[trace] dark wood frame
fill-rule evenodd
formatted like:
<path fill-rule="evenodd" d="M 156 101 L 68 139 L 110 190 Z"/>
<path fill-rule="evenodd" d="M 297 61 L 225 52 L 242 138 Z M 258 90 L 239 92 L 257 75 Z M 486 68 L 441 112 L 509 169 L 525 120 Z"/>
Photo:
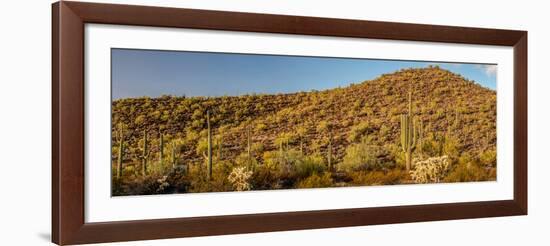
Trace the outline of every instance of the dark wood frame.
<path fill-rule="evenodd" d="M 88 3 L 62 1 L 53 4 L 52 11 L 52 241 L 60 245 L 150 239 L 307 229 L 442 220 L 521 215 L 527 215 L 527 31 L 520 31 L 427 25 L 308 17 L 169 8 Z M 84 29 L 84 23 L 93 23 L 240 31 L 383 39 L 511 46 L 514 50 L 514 199 L 494 201 L 348 209 L 239 215 L 94 223 L 85 223 L 84 216 Z"/>

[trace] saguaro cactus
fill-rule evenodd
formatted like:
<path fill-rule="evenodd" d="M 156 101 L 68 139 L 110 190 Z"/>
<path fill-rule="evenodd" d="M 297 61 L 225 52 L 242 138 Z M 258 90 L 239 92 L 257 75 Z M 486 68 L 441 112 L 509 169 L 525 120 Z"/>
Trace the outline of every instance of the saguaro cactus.
<path fill-rule="evenodd" d="M 417 138 L 417 128 L 415 120 L 413 119 L 412 106 L 412 92 L 409 92 L 409 110 L 408 114 L 401 114 L 401 141 L 402 149 L 405 153 L 406 165 L 406 170 L 409 171 L 411 167 L 412 156 L 412 152 L 416 148 Z"/>
<path fill-rule="evenodd" d="M 299 137 L 300 144 L 299 149 L 300 147 L 300 153 L 303 154 L 304 154 L 304 139 L 307 133 L 307 128 L 304 126 L 302 126 L 297 129 L 297 134 Z"/>
<path fill-rule="evenodd" d="M 285 141 L 281 140 L 279 142 L 279 155 L 282 157 L 284 153 L 284 151 L 283 146 L 284 142 Z"/>
<path fill-rule="evenodd" d="M 460 119 L 461 119 L 459 110 L 458 109 L 457 107 L 455 110 L 455 112 L 454 127 L 457 128 L 460 126 Z"/>
<path fill-rule="evenodd" d="M 208 109 L 207 111 L 207 129 L 208 137 L 207 135 L 208 141 L 208 151 L 207 149 L 208 155 L 208 164 L 207 162 L 208 168 L 208 179 L 211 179 L 212 177 L 212 136 L 210 122 L 210 113 Z"/>
<path fill-rule="evenodd" d="M 275 140 L 274 144 L 279 146 L 279 163 L 282 165 L 286 166 L 287 164 L 286 152 L 288 149 L 288 144 L 290 140 L 291 136 L 287 133 L 280 133 L 276 139 Z"/>
<path fill-rule="evenodd" d="M 148 147 L 148 135 L 147 130 L 144 130 L 144 132 L 143 137 L 144 135 L 143 142 L 143 148 L 142 155 L 140 156 L 142 160 L 142 175 L 145 176 L 147 172 L 147 164 L 150 151 Z"/>
<path fill-rule="evenodd" d="M 176 168 L 176 152 L 178 147 L 176 143 L 174 142 L 172 142 L 171 150 L 170 157 L 171 155 L 171 159 L 170 161 L 172 165 L 172 168 Z"/>
<path fill-rule="evenodd" d="M 250 127 L 247 127 L 247 160 L 249 165 L 250 165 L 252 156 L 251 155 L 251 136 Z"/>
<path fill-rule="evenodd" d="M 222 160 L 222 151 L 223 139 L 223 135 L 220 135 L 218 138 L 218 160 Z"/>
<path fill-rule="evenodd" d="M 321 121 L 317 127 L 317 132 L 322 133 L 326 132 L 327 134 L 328 145 L 327 146 L 327 165 L 329 170 L 333 169 L 332 157 L 333 134 L 332 136 L 333 123 L 325 121 Z"/>
<path fill-rule="evenodd" d="M 424 127 L 422 119 L 420 119 L 416 122 L 418 123 L 416 128 L 417 134 L 417 145 L 419 149 L 421 157 L 423 158 L 423 145 L 424 131 Z"/>
<path fill-rule="evenodd" d="M 119 126 L 119 132 L 117 136 L 116 134 L 119 144 L 118 154 L 117 165 L 117 179 L 121 179 L 120 178 L 122 174 L 122 164 L 123 160 L 124 144 L 124 137 L 123 126 L 121 123 Z"/>
<path fill-rule="evenodd" d="M 164 147 L 163 134 L 160 127 L 159 128 L 159 162 L 160 166 L 163 166 Z"/>
<path fill-rule="evenodd" d="M 224 136 L 227 131 L 228 127 L 226 126 L 221 126 L 219 127 L 218 128 L 218 160 L 222 160 L 223 158 L 224 137 Z"/>
<path fill-rule="evenodd" d="M 331 171 L 333 170 L 332 157 L 332 131 L 329 130 L 328 138 L 327 157 L 328 166 L 328 170 Z"/>

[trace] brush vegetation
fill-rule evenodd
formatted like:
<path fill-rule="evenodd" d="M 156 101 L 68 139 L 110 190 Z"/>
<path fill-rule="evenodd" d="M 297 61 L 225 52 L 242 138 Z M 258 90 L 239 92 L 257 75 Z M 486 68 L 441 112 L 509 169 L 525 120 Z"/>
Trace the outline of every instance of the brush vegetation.
<path fill-rule="evenodd" d="M 164 96 L 157 98 L 128 98 L 112 101 L 112 195 L 124 195 L 257 190 L 446 182 L 490 181 L 496 179 L 496 92 L 437 66 L 417 69 L 405 69 L 346 87 L 326 90 L 270 95 L 265 94 L 236 96 L 206 97 Z M 435 172 L 436 163 L 444 158 L 445 170 Z"/>

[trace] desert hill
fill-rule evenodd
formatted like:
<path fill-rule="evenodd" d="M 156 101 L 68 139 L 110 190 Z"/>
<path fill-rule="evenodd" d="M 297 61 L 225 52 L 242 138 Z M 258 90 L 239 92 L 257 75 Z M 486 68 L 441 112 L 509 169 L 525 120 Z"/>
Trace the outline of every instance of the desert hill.
<path fill-rule="evenodd" d="M 305 154 L 325 152 L 331 136 L 335 162 L 341 161 L 349 144 L 367 137 L 371 143 L 387 147 L 392 152 L 399 152 L 399 115 L 408 112 L 408 92 L 412 91 L 413 113 L 424 126 L 425 138 L 435 139 L 445 135 L 453 135 L 459 151 L 475 156 L 489 148 L 494 148 L 496 140 L 496 93 L 449 71 L 436 67 L 405 69 L 346 87 L 326 90 L 273 95 L 253 95 L 213 97 L 179 97 L 165 96 L 158 98 L 131 98 L 112 101 L 113 143 L 117 143 L 115 137 L 119 124 L 124 123 L 127 146 L 125 156 L 126 162 L 136 161 L 140 154 L 140 143 L 145 129 L 148 133 L 153 155 L 157 152 L 159 127 L 167 143 L 175 139 L 183 144 L 182 153 L 178 157 L 181 162 L 202 162 L 202 156 L 196 147 L 206 138 L 206 110 L 210 111 L 211 117 L 210 122 L 216 144 L 222 142 L 222 157 L 231 160 L 247 149 L 247 133 L 250 133 L 256 159 L 261 163 L 263 151 L 277 150 L 282 142 L 289 148 L 301 148 Z M 113 150 L 113 161 L 117 153 Z"/>

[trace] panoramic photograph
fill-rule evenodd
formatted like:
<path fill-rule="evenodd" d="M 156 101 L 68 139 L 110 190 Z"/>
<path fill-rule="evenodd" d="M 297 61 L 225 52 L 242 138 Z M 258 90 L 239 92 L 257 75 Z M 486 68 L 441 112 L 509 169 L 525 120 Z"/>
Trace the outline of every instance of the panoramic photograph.
<path fill-rule="evenodd" d="M 484 64 L 279 55 L 124 49 L 112 48 L 111 53 L 111 195 L 118 196 L 296 189 L 497 181 L 496 119 L 497 64 Z"/>

